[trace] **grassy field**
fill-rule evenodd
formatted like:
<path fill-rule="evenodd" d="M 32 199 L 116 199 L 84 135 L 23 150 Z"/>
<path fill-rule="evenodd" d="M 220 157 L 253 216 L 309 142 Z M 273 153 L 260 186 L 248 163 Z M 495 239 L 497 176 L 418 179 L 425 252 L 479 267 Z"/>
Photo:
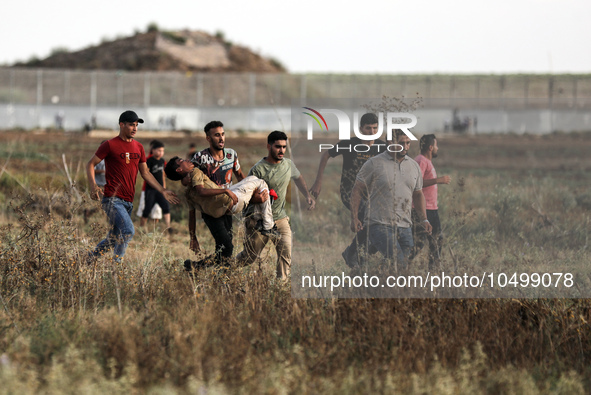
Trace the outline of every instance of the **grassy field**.
<path fill-rule="evenodd" d="M 0 143 L 0 394 L 25 393 L 371 393 L 542 393 L 579 394 L 591 392 L 591 329 L 591 302 L 587 299 L 293 299 L 289 286 L 274 280 L 275 256 L 271 247 L 255 265 L 222 273 L 208 269 L 191 278 L 182 269 L 182 261 L 191 256 L 188 247 L 187 208 L 183 205 L 173 207 L 173 234 L 165 234 L 160 227 L 138 228 L 121 266 L 104 257 L 94 266 L 85 265 L 84 254 L 107 233 L 105 217 L 99 210 L 85 224 L 83 211 L 99 207 L 87 197 L 84 167 L 101 140 L 79 135 L 23 132 L 1 132 Z M 513 267 L 584 268 L 591 259 L 588 242 L 591 207 L 591 134 L 554 135 L 542 136 L 439 136 L 440 155 L 435 162 L 439 174 L 451 174 L 453 183 L 440 188 L 440 210 L 448 247 L 441 263 L 445 267 Z M 340 252 L 352 234 L 347 232 L 348 218 L 338 194 L 340 159 L 330 160 L 317 211 L 299 213 L 293 200 L 294 258 L 307 260 L 318 248 Z M 228 137 L 228 146 L 237 149 L 245 171 L 266 153 L 264 140 Z M 318 159 L 317 155 L 294 157 L 310 187 L 314 179 Z M 185 154 L 189 141 L 167 138 L 165 158 Z M 214 241 L 201 223 L 197 231 L 203 247 L 210 252 Z M 243 230 L 235 223 L 236 252 L 240 252 Z M 197 147 L 205 147 L 205 139 L 198 138 Z"/>

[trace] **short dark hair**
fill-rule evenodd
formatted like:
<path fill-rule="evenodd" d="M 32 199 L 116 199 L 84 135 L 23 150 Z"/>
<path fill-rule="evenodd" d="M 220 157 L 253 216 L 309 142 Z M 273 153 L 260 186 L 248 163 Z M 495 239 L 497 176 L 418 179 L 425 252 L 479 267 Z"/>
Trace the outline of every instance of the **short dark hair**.
<path fill-rule="evenodd" d="M 363 115 L 360 120 L 360 127 L 363 127 L 364 125 L 371 124 L 375 124 L 379 123 L 378 117 L 373 113 L 367 113 Z"/>
<path fill-rule="evenodd" d="M 168 161 L 166 166 L 165 169 L 166 176 L 171 180 L 175 181 L 179 181 L 183 179 L 183 177 L 179 172 L 178 174 L 177 170 L 180 166 L 177 164 L 177 160 L 180 159 L 177 155 Z"/>
<path fill-rule="evenodd" d="M 205 126 L 204 130 L 207 135 L 209 131 L 210 130 L 214 128 L 221 127 L 223 127 L 224 126 L 222 122 L 220 121 L 212 121 L 208 123 Z"/>
<path fill-rule="evenodd" d="M 164 143 L 159 140 L 152 140 L 150 143 L 151 150 L 152 149 L 156 149 L 162 147 L 164 147 Z"/>
<path fill-rule="evenodd" d="M 273 131 L 268 135 L 268 139 L 267 140 L 268 144 L 272 144 L 276 141 L 281 140 L 286 140 L 287 142 L 288 138 L 287 136 L 284 132 L 278 131 Z"/>
<path fill-rule="evenodd" d="M 435 143 L 436 138 L 434 134 L 425 134 L 427 135 L 423 135 L 420 139 L 420 152 L 422 153 L 427 151 L 429 147 L 434 145 Z"/>

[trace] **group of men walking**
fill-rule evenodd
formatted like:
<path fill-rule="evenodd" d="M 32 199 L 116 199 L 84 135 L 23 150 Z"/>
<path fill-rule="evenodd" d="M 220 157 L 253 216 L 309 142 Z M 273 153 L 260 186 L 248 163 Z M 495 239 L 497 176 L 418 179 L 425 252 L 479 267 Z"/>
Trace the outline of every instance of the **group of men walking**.
<path fill-rule="evenodd" d="M 422 244 L 423 234 L 427 234 L 430 247 L 430 266 L 437 264 L 441 249 L 441 228 L 437 211 L 437 185 L 450 183 L 449 176 L 437 177 L 431 160 L 437 156 L 437 141 L 433 134 L 421 137 L 421 154 L 414 160 L 407 156 L 411 140 L 402 133 L 397 133 L 398 152 L 379 151 L 385 144 L 382 140 L 362 141 L 370 147 L 365 153 L 350 149 L 356 138 L 340 142 L 331 150 L 322 154 L 316 179 L 310 191 L 295 164 L 285 156 L 288 136 L 279 130 L 270 133 L 267 140 L 267 156 L 258 161 L 245 177 L 235 150 L 225 147 L 225 133 L 221 121 L 211 121 L 204 129 L 209 147 L 187 159 L 175 157 L 168 161 L 164 172 L 170 180 L 181 181 L 185 185 L 189 212 L 190 249 L 196 253 L 201 250 L 196 234 L 196 210 L 200 213 L 215 241 L 215 251 L 211 259 L 213 265 L 228 265 L 234 258 L 232 215 L 243 212 L 246 226 L 243 249 L 235 258 L 240 264 L 247 265 L 255 262 L 270 239 L 274 243 L 277 253 L 277 278 L 289 279 L 291 263 L 292 234 L 285 206 L 288 187 L 292 179 L 312 211 L 321 192 L 324 168 L 330 158 L 343 154 L 343 165 L 340 190 L 342 203 L 351 211 L 351 229 L 357 234 L 343 254 L 346 263 L 353 268 L 363 264 L 368 253 L 379 252 L 388 259 L 394 258 L 402 268 L 416 253 L 413 249 L 413 223 L 418 246 Z M 121 261 L 135 232 L 131 217 L 137 172 L 144 178 L 151 195 L 158 194 L 163 205 L 180 203 L 175 193 L 165 188 L 164 180 L 156 179 L 149 171 L 143 146 L 134 139 L 142 119 L 133 111 L 125 111 L 119 118 L 119 136 L 102 143 L 86 166 L 91 198 L 98 200 L 102 194 L 102 206 L 107 215 L 111 228 L 108 234 L 89 255 L 89 261 L 113 248 L 115 261 Z M 376 114 L 365 114 L 360 121 L 359 130 L 366 135 L 376 134 L 378 123 Z M 106 170 L 104 191 L 95 181 L 95 166 L 104 160 Z M 193 264 L 190 260 L 187 269 L 192 269 Z M 233 185 L 232 176 L 239 182 Z"/>

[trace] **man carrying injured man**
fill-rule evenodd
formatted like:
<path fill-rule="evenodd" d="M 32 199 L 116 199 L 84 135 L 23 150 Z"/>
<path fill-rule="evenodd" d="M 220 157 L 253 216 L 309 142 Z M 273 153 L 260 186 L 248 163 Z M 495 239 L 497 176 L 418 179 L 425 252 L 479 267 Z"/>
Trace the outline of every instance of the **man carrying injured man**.
<path fill-rule="evenodd" d="M 190 161 L 174 156 L 168 163 L 165 169 L 165 173 L 170 180 L 177 181 L 183 180 L 183 184 L 187 186 L 186 197 L 190 207 L 189 218 L 190 249 L 196 253 L 201 250 L 196 236 L 196 220 L 195 209 L 216 218 L 228 213 L 235 214 L 240 213 L 249 203 L 255 190 L 259 189 L 259 192 L 268 191 L 270 198 L 263 202 L 253 206 L 254 210 L 253 219 L 257 220 L 256 228 L 263 235 L 273 237 L 280 237 L 279 231 L 275 230 L 271 206 L 274 191 L 269 191 L 266 181 L 253 176 L 249 176 L 228 188 L 220 187 L 212 181 L 198 168 Z"/>

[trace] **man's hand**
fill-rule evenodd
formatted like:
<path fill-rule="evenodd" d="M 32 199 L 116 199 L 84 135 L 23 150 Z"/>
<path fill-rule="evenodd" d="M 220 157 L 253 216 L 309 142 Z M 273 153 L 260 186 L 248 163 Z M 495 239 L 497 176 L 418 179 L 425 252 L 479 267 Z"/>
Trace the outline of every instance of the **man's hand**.
<path fill-rule="evenodd" d="M 432 232 L 432 225 L 427 221 L 423 221 L 421 224 L 422 226 L 425 230 L 427 234 L 431 234 Z"/>
<path fill-rule="evenodd" d="M 226 194 L 228 194 L 232 200 L 233 202 L 233 206 L 237 204 L 238 203 L 238 199 L 236 195 L 229 189 L 225 189 Z"/>
<path fill-rule="evenodd" d="M 309 191 L 310 194 L 316 199 L 317 199 L 321 191 L 321 183 L 317 181 L 313 184 L 313 185 Z"/>
<path fill-rule="evenodd" d="M 440 177 L 437 179 L 437 183 L 442 184 L 449 184 L 451 181 L 451 177 L 447 175 L 445 176 Z"/>
<path fill-rule="evenodd" d="M 266 189 L 261 192 L 259 189 L 255 189 L 252 196 L 249 204 L 259 204 L 264 202 L 268 200 L 269 198 L 269 193 Z"/>
<path fill-rule="evenodd" d="M 102 188 L 95 184 L 92 188 L 92 190 L 90 194 L 92 200 L 100 200 L 100 197 L 104 195 L 104 192 Z"/>
<path fill-rule="evenodd" d="M 351 221 L 351 229 L 355 234 L 363 229 L 363 225 L 361 221 L 357 218 L 353 218 Z"/>
<path fill-rule="evenodd" d="M 163 193 L 164 196 L 167 201 L 173 204 L 177 204 L 180 203 L 180 200 L 174 192 L 169 190 L 164 190 Z"/>
<path fill-rule="evenodd" d="M 192 250 L 196 255 L 201 251 L 200 246 L 198 241 L 195 237 L 190 240 L 190 250 Z"/>
<path fill-rule="evenodd" d="M 313 210 L 315 208 L 316 202 L 314 199 L 311 195 L 308 195 L 307 200 L 307 202 L 309 206 L 308 210 Z"/>

